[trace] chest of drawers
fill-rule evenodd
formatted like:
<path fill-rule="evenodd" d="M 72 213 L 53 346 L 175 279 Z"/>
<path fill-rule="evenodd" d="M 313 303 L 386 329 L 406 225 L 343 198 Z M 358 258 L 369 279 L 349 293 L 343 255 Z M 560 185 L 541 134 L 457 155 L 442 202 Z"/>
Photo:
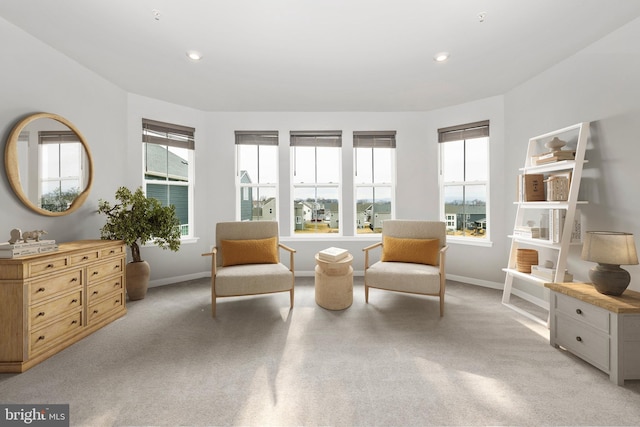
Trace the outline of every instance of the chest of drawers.
<path fill-rule="evenodd" d="M 85 240 L 60 244 L 58 251 L 10 259 L 0 259 L 0 372 L 23 372 L 125 314 L 125 246 L 121 241 Z"/>
<path fill-rule="evenodd" d="M 551 290 L 550 307 L 550 342 L 552 346 L 562 347 L 596 367 L 609 374 L 611 381 L 622 386 L 625 379 L 640 379 L 640 293 L 628 290 L 620 297 L 609 296 L 598 293 L 592 285 L 580 283 L 555 283 L 544 285 Z"/>

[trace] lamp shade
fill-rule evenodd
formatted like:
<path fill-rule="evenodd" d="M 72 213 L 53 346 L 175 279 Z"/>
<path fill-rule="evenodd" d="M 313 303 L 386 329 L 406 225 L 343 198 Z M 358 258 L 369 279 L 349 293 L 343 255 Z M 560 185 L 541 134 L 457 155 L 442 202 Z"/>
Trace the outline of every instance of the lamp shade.
<path fill-rule="evenodd" d="M 631 233 L 607 231 L 587 231 L 585 237 L 581 257 L 584 260 L 602 264 L 623 265 L 633 265 L 638 264 L 638 258 L 633 236 Z"/>

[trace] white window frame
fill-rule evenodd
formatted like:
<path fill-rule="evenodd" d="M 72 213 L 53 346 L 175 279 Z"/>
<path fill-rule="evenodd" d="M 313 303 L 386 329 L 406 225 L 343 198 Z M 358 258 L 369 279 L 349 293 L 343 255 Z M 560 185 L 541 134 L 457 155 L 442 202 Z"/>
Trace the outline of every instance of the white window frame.
<path fill-rule="evenodd" d="M 274 220 L 279 221 L 279 185 L 278 181 L 279 173 L 279 167 L 278 154 L 276 154 L 276 163 L 272 165 L 272 159 L 263 159 L 268 164 L 263 167 L 275 167 L 275 182 L 257 182 L 245 183 L 241 182 L 242 178 L 240 146 L 255 146 L 257 151 L 258 164 L 258 168 L 261 169 L 260 146 L 275 146 L 277 151 L 279 140 L 279 136 L 278 131 L 235 131 L 236 157 L 236 220 L 247 220 L 242 218 L 242 202 L 250 201 L 253 208 L 253 199 L 249 195 L 252 189 L 264 189 L 271 190 L 275 195 L 276 211 Z M 260 180 L 259 176 L 253 178 Z M 248 221 L 253 221 L 253 217 Z M 270 217 L 265 220 L 271 220 Z"/>
<path fill-rule="evenodd" d="M 290 131 L 291 171 L 290 177 L 291 187 L 290 207 L 292 217 L 297 220 L 292 221 L 290 233 L 294 238 L 311 238 L 316 239 L 326 237 L 343 236 L 343 220 L 342 193 L 343 189 L 342 184 L 342 160 L 343 156 L 342 149 L 342 131 Z M 295 200 L 296 190 L 303 188 L 313 189 L 326 188 L 336 189 L 338 207 L 339 211 L 338 218 L 338 233 L 296 233 L 296 225 L 304 225 L 304 220 L 298 221 L 298 217 L 295 210 Z M 334 148 L 339 151 L 338 160 L 338 165 L 334 165 L 338 170 L 338 183 L 317 182 L 317 148 Z M 295 181 L 297 163 L 296 152 L 296 147 L 315 147 L 316 177 L 315 182 L 311 183 L 296 183 Z"/>
<path fill-rule="evenodd" d="M 391 209 L 389 214 L 391 219 L 395 218 L 395 210 L 396 160 L 395 152 L 396 144 L 396 131 L 353 131 L 354 172 L 354 194 L 353 198 L 354 202 L 354 228 L 353 232 L 355 237 L 363 237 L 381 234 L 381 226 L 379 232 L 375 234 L 375 228 L 372 228 L 374 233 L 358 233 L 359 228 L 358 207 L 358 188 L 372 188 L 374 193 L 377 188 L 384 188 L 388 189 L 391 196 Z M 375 176 L 375 155 L 376 149 L 391 149 L 390 182 L 377 182 L 374 180 Z M 372 152 L 371 176 L 373 181 L 369 183 L 356 183 L 356 177 L 358 173 L 358 166 L 357 149 L 370 148 Z M 375 224 L 375 218 L 373 220 Z"/>
<path fill-rule="evenodd" d="M 147 189 L 147 185 L 187 186 L 188 206 L 188 221 L 185 232 L 185 224 L 181 224 L 181 242 L 195 239 L 195 223 L 194 219 L 195 205 L 194 191 L 195 177 L 194 163 L 195 153 L 195 129 L 191 127 L 142 118 L 142 169 L 143 189 L 146 195 Z M 187 171 L 187 182 L 173 181 L 152 180 L 146 179 L 146 171 L 145 144 L 155 144 L 166 148 L 173 147 L 186 149 L 188 166 Z"/>
<path fill-rule="evenodd" d="M 442 221 L 448 222 L 447 214 L 445 214 L 445 188 L 449 186 L 460 186 L 464 187 L 476 185 L 481 185 L 485 187 L 486 202 L 485 209 L 486 222 L 483 235 L 481 237 L 473 236 L 461 236 L 447 235 L 447 242 L 486 246 L 491 246 L 490 231 L 492 230 L 490 216 L 490 137 L 489 132 L 490 124 L 488 120 L 478 122 L 438 129 L 439 173 L 440 203 L 440 217 Z M 473 144 L 473 140 L 479 138 L 487 138 L 486 149 L 486 159 L 487 163 L 486 168 L 486 179 L 469 181 L 468 180 L 444 182 L 444 155 L 443 144 L 455 141 L 464 141 L 465 147 L 467 143 Z M 466 223 L 470 213 L 465 213 L 465 220 L 461 227 L 466 228 Z"/>

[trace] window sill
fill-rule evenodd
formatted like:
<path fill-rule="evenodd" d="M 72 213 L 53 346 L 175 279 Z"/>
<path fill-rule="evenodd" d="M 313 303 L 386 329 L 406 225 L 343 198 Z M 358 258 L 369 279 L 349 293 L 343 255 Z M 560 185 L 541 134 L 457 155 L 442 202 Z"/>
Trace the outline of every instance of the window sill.
<path fill-rule="evenodd" d="M 358 236 L 350 236 L 330 235 L 332 234 L 324 235 L 319 235 L 305 234 L 307 235 L 293 236 L 280 236 L 279 239 L 281 241 L 289 241 L 293 242 L 300 241 L 335 241 L 352 242 L 375 241 L 381 241 L 381 234 L 371 234 L 363 235 L 362 237 Z"/>
<path fill-rule="evenodd" d="M 181 238 L 180 241 L 181 245 L 186 244 L 191 244 L 196 243 L 198 242 L 200 238 L 198 237 L 184 237 L 186 238 Z M 150 247 L 157 246 L 151 241 L 150 241 L 145 244 L 140 247 Z"/>
<path fill-rule="evenodd" d="M 492 247 L 493 245 L 492 241 L 485 239 L 482 240 L 478 239 L 462 238 L 458 238 L 447 236 L 447 245 L 454 244 L 458 244 L 471 246 L 488 247 Z"/>

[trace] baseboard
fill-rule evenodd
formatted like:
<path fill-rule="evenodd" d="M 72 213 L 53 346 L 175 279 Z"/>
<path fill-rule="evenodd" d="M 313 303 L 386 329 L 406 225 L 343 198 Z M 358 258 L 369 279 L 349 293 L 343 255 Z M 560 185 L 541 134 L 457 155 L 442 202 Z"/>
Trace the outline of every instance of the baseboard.
<path fill-rule="evenodd" d="M 149 287 L 155 287 L 178 283 L 193 280 L 199 279 L 205 277 L 210 277 L 211 275 L 210 271 L 204 271 L 206 272 L 195 273 L 187 275 L 173 277 L 169 278 L 150 280 Z"/>

